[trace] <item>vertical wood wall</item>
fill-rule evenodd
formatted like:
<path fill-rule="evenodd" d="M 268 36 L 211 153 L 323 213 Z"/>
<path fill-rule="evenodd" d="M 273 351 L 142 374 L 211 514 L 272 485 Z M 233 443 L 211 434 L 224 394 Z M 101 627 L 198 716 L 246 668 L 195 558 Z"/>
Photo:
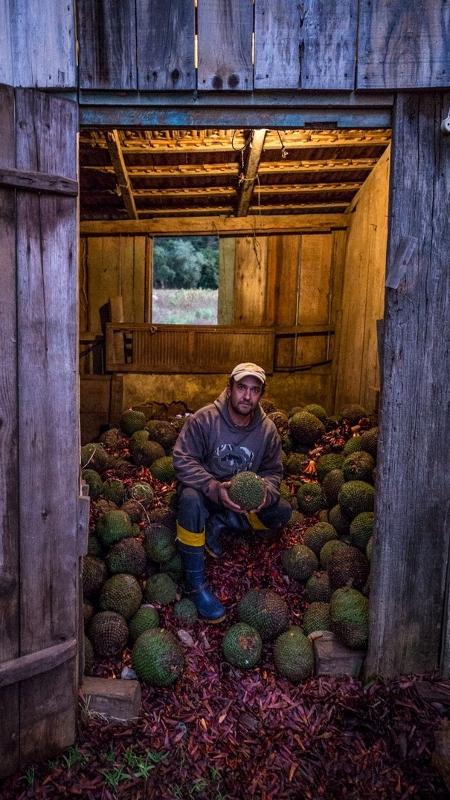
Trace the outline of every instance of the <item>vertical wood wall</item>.
<path fill-rule="evenodd" d="M 0 556 L 0 667 L 2 724 L 0 728 L 1 776 L 31 758 L 45 757 L 75 741 L 78 556 L 79 430 L 77 376 L 77 198 L 60 193 L 53 176 L 64 176 L 76 184 L 78 105 L 28 90 L 0 88 L 0 162 L 5 168 L 23 173 L 39 173 L 43 183 L 57 187 L 43 192 L 32 191 L 33 179 L 29 180 L 30 190 L 9 188 L 0 191 L 0 278 L 2 302 L 2 355 L 0 373 L 0 515 L 1 531 Z"/>
<path fill-rule="evenodd" d="M 68 0 L 0 0 L 0 81 L 23 87 L 155 91 L 194 90 L 239 92 L 266 89 L 344 90 L 445 87 L 450 85 L 450 6 L 446 0 L 424 0 L 416 4 L 398 0 L 337 0 L 333 3 L 309 0 L 298 3 L 291 0 L 255 0 L 254 13 L 251 0 L 197 0 L 197 14 L 191 0 Z M 195 65 L 194 36 L 198 32 L 198 70 Z M 75 53 L 78 37 L 80 51 L 78 76 Z"/>
<path fill-rule="evenodd" d="M 378 358 L 377 320 L 382 320 L 384 312 L 384 290 L 388 219 L 388 195 L 390 160 L 390 148 L 382 157 L 364 184 L 353 204 L 353 210 L 349 213 L 350 221 L 347 234 L 342 296 L 337 312 L 336 357 L 333 370 L 336 381 L 335 406 L 336 412 L 349 403 L 359 403 L 371 413 L 376 407 L 380 382 Z"/>
<path fill-rule="evenodd" d="M 389 676 L 402 672 L 425 672 L 436 669 L 442 659 L 443 675 L 450 676 L 449 619 L 450 471 L 449 467 L 450 415 L 450 226 L 450 142 L 441 134 L 440 121 L 450 105 L 450 94 L 398 94 L 395 110 L 392 149 L 391 225 L 387 265 L 387 285 L 384 334 L 384 377 L 382 397 L 378 471 L 382 478 L 377 486 L 376 509 L 376 534 L 371 576 L 371 630 L 367 671 Z"/>

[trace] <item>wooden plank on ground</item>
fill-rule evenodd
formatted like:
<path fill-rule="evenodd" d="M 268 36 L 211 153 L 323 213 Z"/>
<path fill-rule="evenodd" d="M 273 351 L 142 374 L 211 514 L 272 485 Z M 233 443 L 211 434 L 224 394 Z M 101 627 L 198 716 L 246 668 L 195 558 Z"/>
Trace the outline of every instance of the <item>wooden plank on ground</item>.
<path fill-rule="evenodd" d="M 74 0 L 59 2 L 52 0 L 15 0 L 11 5 L 14 11 L 11 15 L 14 85 L 25 87 L 52 88 L 68 89 L 77 87 L 77 77 L 75 18 Z"/>
<path fill-rule="evenodd" d="M 281 89 L 298 88 L 316 90 L 354 89 L 358 0 L 338 0 L 332 3 L 325 3 L 320 0 L 306 0 L 300 3 L 289 0 L 255 0 L 255 89 Z"/>
<path fill-rule="evenodd" d="M 386 675 L 431 672 L 439 666 L 441 645 L 443 649 L 442 669 L 445 677 L 450 674 L 449 621 L 445 617 L 445 607 L 449 600 L 449 520 L 450 468 L 448 443 L 450 439 L 450 355 L 448 331 L 450 327 L 450 272 L 448 265 L 450 246 L 450 148 L 440 132 L 439 123 L 449 106 L 450 95 L 437 93 L 398 94 L 394 114 L 391 192 L 391 222 L 388 252 L 388 270 L 401 242 L 411 236 L 417 237 L 418 246 L 407 275 L 398 290 L 388 289 L 386 296 L 383 362 L 384 366 L 380 437 L 378 452 L 375 544 L 371 569 L 370 638 L 366 673 Z"/>
<path fill-rule="evenodd" d="M 78 552 L 79 437 L 77 359 L 77 207 L 75 198 L 41 195 L 17 191 L 17 280 L 19 419 L 20 565 L 20 656 L 26 656 L 77 636 Z M 78 113 L 76 104 L 42 93 L 18 90 L 16 94 L 16 135 L 17 169 L 44 170 L 76 180 Z M 21 683 L 20 726 L 21 757 L 38 759 L 73 742 L 75 734 L 76 698 L 76 661 L 75 657 L 47 673 Z"/>
<path fill-rule="evenodd" d="M 0 589 L 0 663 L 19 656 L 19 518 L 18 473 L 17 360 L 16 263 L 15 193 L 11 190 L 0 190 L 0 296 L 2 300 L 2 355 L 0 361 L 0 396 L 1 400 L 0 451 Z M 0 706 L 2 713 L 0 732 L 0 778 L 16 770 L 19 763 L 19 686 L 11 686 L 0 690 Z M 0 87 L 0 166 L 15 167 L 14 108 L 14 91 L 8 87 Z"/>
<path fill-rule="evenodd" d="M 249 91 L 253 89 L 252 40 L 253 24 L 253 0 L 241 0 L 237 3 L 232 0 L 198 0 L 198 90 L 226 90 Z"/>
<path fill-rule="evenodd" d="M 450 83 L 450 4 L 444 0 L 423 0 L 419 3 L 412 3 L 401 0 L 360 0 L 357 80 L 356 89 L 394 89 L 438 87 L 448 87 Z"/>
<path fill-rule="evenodd" d="M 194 3 L 190 0 L 137 0 L 137 65 L 139 90 L 184 90 L 195 89 L 196 81 L 194 56 L 195 14 Z"/>
<path fill-rule="evenodd" d="M 78 39 L 80 43 L 79 64 L 79 89 L 115 89 L 120 90 L 137 89 L 136 44 L 136 0 L 95 0 L 77 0 Z"/>

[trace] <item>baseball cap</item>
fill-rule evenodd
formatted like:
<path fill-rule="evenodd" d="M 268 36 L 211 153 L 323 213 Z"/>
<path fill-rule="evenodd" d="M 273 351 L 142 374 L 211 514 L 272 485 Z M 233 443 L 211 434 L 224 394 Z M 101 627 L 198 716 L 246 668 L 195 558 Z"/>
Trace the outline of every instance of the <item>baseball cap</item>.
<path fill-rule="evenodd" d="M 254 363 L 249 362 L 245 362 L 239 364 L 234 367 L 231 373 L 231 377 L 236 381 L 239 381 L 246 377 L 250 376 L 256 378 L 264 384 L 265 384 L 266 378 L 265 372 L 263 368 L 258 365 Z"/>

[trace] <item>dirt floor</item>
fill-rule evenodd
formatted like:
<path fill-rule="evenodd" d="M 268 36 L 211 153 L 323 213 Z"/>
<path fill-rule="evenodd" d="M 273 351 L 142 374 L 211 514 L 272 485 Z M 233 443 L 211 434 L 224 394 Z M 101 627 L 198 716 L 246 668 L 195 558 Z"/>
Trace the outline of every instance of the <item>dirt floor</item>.
<path fill-rule="evenodd" d="M 269 646 L 265 646 L 263 665 L 244 674 L 224 661 L 220 650 L 224 630 L 233 618 L 236 601 L 250 586 L 271 586 L 288 598 L 293 624 L 301 617 L 303 602 L 300 588 L 286 582 L 280 569 L 280 554 L 284 546 L 297 539 L 301 532 L 294 529 L 285 533 L 283 542 L 266 545 L 240 539 L 230 541 L 227 557 L 219 563 L 210 563 L 209 573 L 212 584 L 229 611 L 229 621 L 213 627 L 197 621 L 184 638 L 187 668 L 175 686 L 165 690 L 143 686 L 143 714 L 135 724 L 108 724 L 100 717 L 89 714 L 81 703 L 80 729 L 76 745 L 54 760 L 30 767 L 2 784 L 0 799 L 81 797 L 90 800 L 153 798 L 157 800 L 244 800 L 326 799 L 383 800 L 390 798 L 448 798 L 448 792 L 430 764 L 435 732 L 445 709 L 422 702 L 415 688 L 417 678 L 409 677 L 390 683 L 372 682 L 365 684 L 350 678 L 314 677 L 296 687 L 275 674 Z M 131 659 L 127 650 L 121 660 L 96 663 L 96 675 L 118 677 Z M 171 606 L 162 610 L 163 627 L 178 631 Z"/>
<path fill-rule="evenodd" d="M 13 800 L 77 797 L 87 800 L 234 800 L 403 800 L 409 798 L 442 800 L 450 796 L 431 762 L 435 732 L 448 712 L 448 706 L 425 701 L 416 689 L 421 676 L 409 676 L 387 683 L 373 680 L 365 683 L 352 678 L 313 677 L 297 685 L 276 674 L 270 645 L 264 644 L 262 664 L 244 673 L 223 660 L 222 647 L 224 632 L 236 618 L 236 604 L 250 587 L 271 588 L 286 599 L 290 612 L 290 624 L 301 624 L 306 602 L 302 585 L 284 575 L 280 559 L 285 548 L 302 541 L 305 529 L 318 520 L 317 516 L 300 519 L 285 530 L 279 540 L 267 545 L 254 535 L 228 537 L 224 559 L 208 561 L 208 580 L 227 610 L 227 621 L 215 626 L 199 621 L 182 631 L 171 606 L 160 607 L 160 624 L 174 633 L 182 643 L 187 666 L 175 685 L 163 689 L 142 685 L 142 714 L 134 724 L 110 723 L 89 711 L 81 696 L 79 731 L 76 744 L 57 757 L 44 763 L 32 764 L 0 785 L 0 800 Z M 93 675 L 118 679 L 132 662 L 128 648 L 119 658 L 95 662 Z M 145 469 L 129 465 L 126 481 L 146 480 L 152 484 L 157 504 L 162 504 L 173 486 L 163 486 Z M 123 438 L 120 455 L 127 457 L 128 440 Z M 303 477 L 314 480 L 310 472 Z"/>

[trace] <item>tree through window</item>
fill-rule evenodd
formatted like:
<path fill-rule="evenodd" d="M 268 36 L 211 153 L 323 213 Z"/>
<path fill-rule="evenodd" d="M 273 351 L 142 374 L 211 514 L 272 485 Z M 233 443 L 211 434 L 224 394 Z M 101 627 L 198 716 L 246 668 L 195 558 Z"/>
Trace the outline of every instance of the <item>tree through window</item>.
<path fill-rule="evenodd" d="M 218 318 L 219 245 L 218 236 L 191 236 L 189 237 L 155 237 L 153 253 L 153 304 L 152 321 L 163 324 L 217 324 Z"/>

